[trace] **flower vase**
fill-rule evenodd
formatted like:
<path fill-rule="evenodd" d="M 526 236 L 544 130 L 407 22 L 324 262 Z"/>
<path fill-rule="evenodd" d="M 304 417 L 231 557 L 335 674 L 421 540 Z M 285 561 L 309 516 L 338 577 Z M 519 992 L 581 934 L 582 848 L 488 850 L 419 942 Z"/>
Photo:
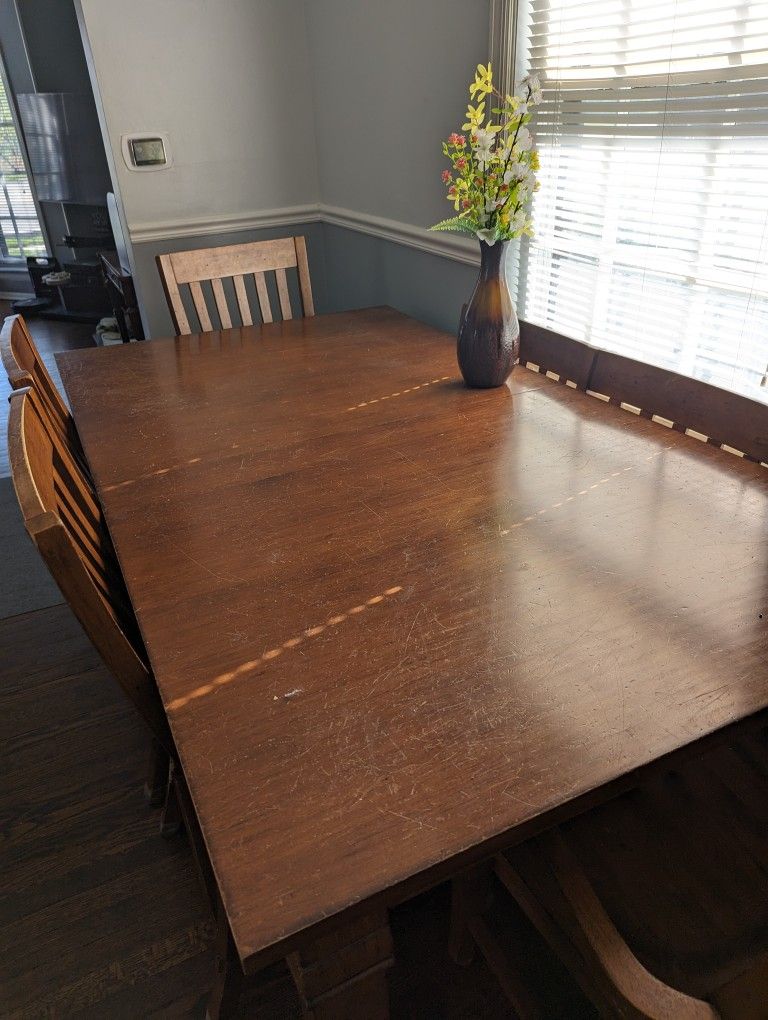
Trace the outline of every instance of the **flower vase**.
<path fill-rule="evenodd" d="M 520 337 L 519 325 L 512 297 L 507 284 L 505 271 L 510 242 L 500 241 L 492 245 L 480 240 L 481 265 L 479 278 L 461 321 L 458 334 L 457 357 L 462 376 L 469 387 L 482 388 L 500 387 L 506 382 L 519 355 Z"/>

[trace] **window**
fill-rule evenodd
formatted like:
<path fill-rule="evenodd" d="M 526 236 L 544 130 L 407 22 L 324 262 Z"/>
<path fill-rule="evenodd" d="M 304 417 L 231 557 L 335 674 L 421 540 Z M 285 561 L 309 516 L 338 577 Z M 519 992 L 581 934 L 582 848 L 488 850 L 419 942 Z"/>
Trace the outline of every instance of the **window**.
<path fill-rule="evenodd" d="M 41 228 L 21 147 L 6 88 L 4 77 L 0 74 L 0 259 L 19 259 L 27 256 L 46 255 L 46 245 Z"/>
<path fill-rule="evenodd" d="M 518 36 L 526 50 L 517 54 L 544 79 L 544 100 L 534 126 L 541 157 L 541 188 L 534 201 L 535 237 L 524 252 L 519 305 L 524 318 L 580 340 L 765 400 L 768 390 L 760 386 L 768 361 L 768 3 L 747 0 L 520 0 Z"/>

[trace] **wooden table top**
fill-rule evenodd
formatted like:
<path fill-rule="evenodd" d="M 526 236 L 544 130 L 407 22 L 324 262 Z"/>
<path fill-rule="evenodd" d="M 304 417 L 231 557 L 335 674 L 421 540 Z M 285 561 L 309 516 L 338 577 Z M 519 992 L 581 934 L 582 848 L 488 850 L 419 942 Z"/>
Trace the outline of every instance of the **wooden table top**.
<path fill-rule="evenodd" d="M 615 781 L 768 705 L 768 471 L 517 367 L 508 388 L 472 392 L 459 383 L 453 338 L 386 308 L 61 355 L 58 361 L 107 516 L 219 881 L 238 950 L 247 967 L 283 953 L 303 933 L 354 904 L 392 900 L 599 796 Z"/>

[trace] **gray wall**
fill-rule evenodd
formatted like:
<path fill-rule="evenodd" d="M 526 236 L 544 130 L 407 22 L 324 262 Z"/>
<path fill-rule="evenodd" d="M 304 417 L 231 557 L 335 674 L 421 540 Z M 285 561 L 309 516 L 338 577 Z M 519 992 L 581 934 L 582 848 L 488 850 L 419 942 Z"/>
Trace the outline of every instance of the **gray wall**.
<path fill-rule="evenodd" d="M 320 192 L 323 203 L 374 214 L 410 224 L 426 226 L 452 213 L 439 176 L 446 165 L 440 146 L 443 139 L 463 123 L 467 100 L 467 86 L 478 62 L 486 60 L 489 26 L 489 0 L 389 0 L 385 3 L 360 3 L 353 0 L 307 0 L 306 7 L 312 66 Z"/>
<path fill-rule="evenodd" d="M 445 199 L 440 174 L 446 165 L 440 142 L 463 123 L 467 100 L 467 86 L 477 64 L 487 60 L 490 0 L 390 0 L 386 3 L 359 3 L 354 0 L 307 0 L 306 8 L 313 77 L 319 182 L 322 202 L 426 228 L 454 211 Z M 335 309 L 386 303 L 440 327 L 455 331 L 461 304 L 468 299 L 478 272 L 472 267 L 355 231 L 325 226 L 328 300 Z"/>
<path fill-rule="evenodd" d="M 430 324 L 453 333 L 457 330 L 460 308 L 468 300 L 477 279 L 478 270 L 472 266 L 351 230 L 324 224 L 325 242 L 327 302 L 330 309 L 337 310 L 387 304 Z"/>
<path fill-rule="evenodd" d="M 303 0 L 84 0 L 80 0 L 82 22 L 88 41 L 125 218 L 131 232 L 179 220 L 212 220 L 318 201 L 314 127 Z M 168 137 L 174 165 L 154 172 L 137 172 L 126 167 L 121 148 L 121 136 L 141 132 L 165 132 Z"/>

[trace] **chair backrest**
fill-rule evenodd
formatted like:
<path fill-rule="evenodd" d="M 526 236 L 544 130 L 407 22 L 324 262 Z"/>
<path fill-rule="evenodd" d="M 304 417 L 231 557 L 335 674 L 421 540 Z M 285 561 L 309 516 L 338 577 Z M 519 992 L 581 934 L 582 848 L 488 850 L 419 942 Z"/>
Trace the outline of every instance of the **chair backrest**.
<path fill-rule="evenodd" d="M 297 236 L 265 241 L 173 253 L 155 256 L 176 332 L 180 335 L 213 330 L 210 311 L 202 285 L 209 282 L 221 328 L 231 328 L 233 323 L 226 290 L 233 296 L 243 325 L 253 325 L 253 316 L 247 285 L 248 279 L 252 274 L 262 321 L 268 323 L 274 321 L 266 276 L 267 272 L 274 271 L 281 314 L 284 320 L 293 318 L 286 270 L 296 267 L 297 271 L 303 316 L 314 316 L 314 308 L 304 236 Z M 186 285 L 189 289 L 192 304 L 199 322 L 199 330 L 192 328 L 182 289 Z M 233 281 L 226 289 L 223 280 Z"/>
<path fill-rule="evenodd" d="M 37 390 L 32 387 L 11 393 L 8 438 L 11 472 L 25 526 L 60 590 L 98 652 L 161 743 L 168 748 L 172 747 L 165 717 L 156 687 L 146 661 L 146 655 L 97 495 L 70 448 L 52 425 L 47 407 Z"/>
<path fill-rule="evenodd" d="M 59 391 L 48 371 L 21 315 L 14 315 L 6 318 L 0 331 L 0 353 L 11 387 L 15 390 L 31 386 L 35 389 L 46 411 L 48 422 L 57 432 L 62 442 L 69 446 L 83 474 L 90 480 L 90 471 L 81 446 L 74 420 Z"/>
<path fill-rule="evenodd" d="M 71 415 L 46 367 L 21 315 L 14 315 L 6 318 L 0 333 L 0 354 L 10 383 L 13 389 L 23 388 L 29 385 L 33 385 L 45 403 L 52 418 L 65 436 L 71 428 Z"/>

